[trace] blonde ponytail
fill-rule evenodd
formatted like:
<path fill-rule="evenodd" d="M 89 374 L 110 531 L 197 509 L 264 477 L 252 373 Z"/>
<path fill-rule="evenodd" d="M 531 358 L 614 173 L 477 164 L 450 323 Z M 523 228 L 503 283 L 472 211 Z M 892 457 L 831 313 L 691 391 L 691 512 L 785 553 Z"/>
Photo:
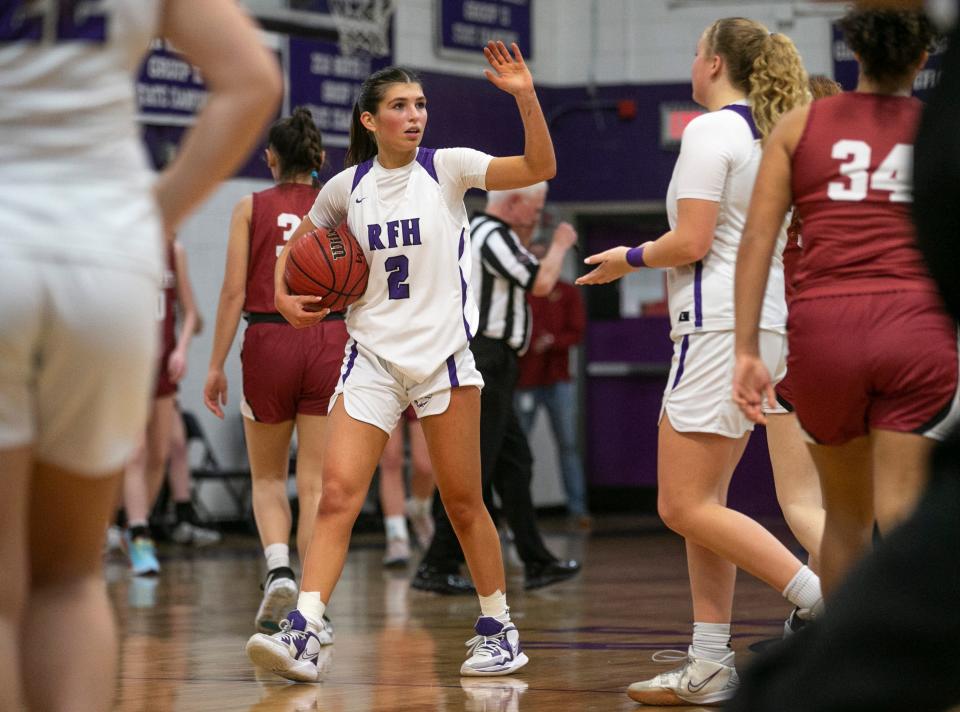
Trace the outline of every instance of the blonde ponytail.
<path fill-rule="evenodd" d="M 780 33 L 771 33 L 760 23 L 746 18 L 735 17 L 718 20 L 709 27 L 704 35 L 707 47 L 712 54 L 721 56 L 725 61 L 728 77 L 732 85 L 746 94 L 759 132 L 765 141 L 777 120 L 785 113 L 795 107 L 809 102 L 808 78 L 798 51 L 790 38 Z"/>
<path fill-rule="evenodd" d="M 762 137 L 766 139 L 781 116 L 796 107 L 809 103 L 812 99 L 808 87 L 808 76 L 796 47 L 790 38 L 780 33 L 773 33 L 764 39 L 760 52 L 754 61 L 748 96 L 755 122 Z"/>

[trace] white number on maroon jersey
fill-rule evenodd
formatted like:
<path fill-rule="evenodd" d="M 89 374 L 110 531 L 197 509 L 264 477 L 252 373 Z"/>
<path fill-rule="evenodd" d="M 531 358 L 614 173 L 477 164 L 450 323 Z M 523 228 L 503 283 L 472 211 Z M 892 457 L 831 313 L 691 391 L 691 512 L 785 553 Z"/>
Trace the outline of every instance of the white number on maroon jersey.
<path fill-rule="evenodd" d="M 889 201 L 894 202 L 912 202 L 912 168 L 913 146 L 908 144 L 896 144 L 873 173 L 869 173 L 872 151 L 867 143 L 857 140 L 840 140 L 833 145 L 831 157 L 842 161 L 839 168 L 841 174 L 847 178 L 847 182 L 835 181 L 828 184 L 827 195 L 833 201 L 861 201 L 867 198 L 868 188 L 889 193 Z"/>
<path fill-rule="evenodd" d="M 277 219 L 277 226 L 284 230 L 282 238 L 285 243 L 290 240 L 301 222 L 301 218 L 297 215 L 286 213 L 281 213 Z M 283 244 L 276 247 L 276 255 L 279 256 L 284 248 Z"/>
<path fill-rule="evenodd" d="M 912 176 L 913 146 L 909 144 L 896 144 L 892 150 L 873 174 L 871 184 L 873 189 L 881 191 L 889 191 L 891 202 L 912 202 Z"/>
<path fill-rule="evenodd" d="M 847 178 L 848 184 L 841 181 L 829 183 L 827 193 L 829 198 L 836 201 L 859 201 L 866 198 L 868 190 L 868 169 L 870 164 L 871 150 L 870 146 L 863 141 L 847 140 L 840 140 L 833 145 L 831 156 L 835 159 L 843 161 L 839 167 L 840 173 Z"/>

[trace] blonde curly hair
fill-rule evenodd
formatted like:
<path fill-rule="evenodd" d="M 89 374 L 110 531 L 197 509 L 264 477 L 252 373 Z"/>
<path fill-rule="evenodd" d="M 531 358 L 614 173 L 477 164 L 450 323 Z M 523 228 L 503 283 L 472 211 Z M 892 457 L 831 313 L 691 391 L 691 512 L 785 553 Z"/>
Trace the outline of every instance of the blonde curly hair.
<path fill-rule="evenodd" d="M 798 50 L 790 38 L 780 33 L 772 33 L 761 23 L 745 18 L 734 17 L 717 20 L 704 33 L 705 46 L 710 55 L 718 55 L 724 59 L 729 80 L 734 87 L 743 91 L 747 96 L 756 125 L 763 139 L 767 137 L 780 117 L 793 108 L 811 102 L 811 97 L 808 88 L 808 77 Z"/>

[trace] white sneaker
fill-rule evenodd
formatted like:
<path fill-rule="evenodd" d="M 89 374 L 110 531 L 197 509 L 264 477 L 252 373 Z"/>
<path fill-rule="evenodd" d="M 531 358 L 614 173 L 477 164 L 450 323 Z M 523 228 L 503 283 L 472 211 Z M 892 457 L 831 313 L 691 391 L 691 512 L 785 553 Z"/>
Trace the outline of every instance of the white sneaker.
<path fill-rule="evenodd" d="M 246 651 L 251 661 L 260 668 L 267 670 L 287 679 L 302 682 L 317 682 L 321 680 L 329 664 L 330 656 L 323 653 L 323 647 L 333 642 L 333 632 L 326 620 L 322 621 L 323 626 L 320 631 L 313 631 L 300 611 L 294 610 L 280 624 L 280 631 L 272 635 L 257 633 L 248 640 Z"/>
<path fill-rule="evenodd" d="M 217 530 L 201 527 L 188 522 L 184 521 L 177 524 L 170 537 L 177 543 L 183 545 L 191 545 L 199 547 L 210 545 L 219 542 L 221 538 L 220 534 Z"/>
<path fill-rule="evenodd" d="M 279 567 L 270 571 L 265 582 L 262 587 L 263 597 L 255 619 L 255 625 L 258 632 L 271 634 L 279 630 L 279 624 L 286 614 L 295 608 L 298 595 L 298 587 L 290 567 Z"/>
<path fill-rule="evenodd" d="M 397 538 L 392 538 L 387 540 L 386 551 L 383 560 L 383 565 L 388 568 L 399 567 L 404 567 L 408 565 L 411 555 L 409 540 Z"/>
<path fill-rule="evenodd" d="M 656 675 L 653 679 L 632 683 L 626 693 L 633 700 L 643 704 L 660 706 L 720 703 L 729 699 L 735 694 L 739 681 L 734 665 L 734 653 L 730 652 L 722 663 L 694 657 L 689 650 L 685 662 L 679 668 Z"/>
<path fill-rule="evenodd" d="M 476 635 L 465 643 L 470 650 L 468 659 L 461 666 L 460 675 L 465 676 L 494 676 L 511 674 L 528 663 L 528 658 L 522 651 L 516 626 L 511 622 L 504 624 L 492 617 L 481 617 L 477 621 L 475 625 Z"/>

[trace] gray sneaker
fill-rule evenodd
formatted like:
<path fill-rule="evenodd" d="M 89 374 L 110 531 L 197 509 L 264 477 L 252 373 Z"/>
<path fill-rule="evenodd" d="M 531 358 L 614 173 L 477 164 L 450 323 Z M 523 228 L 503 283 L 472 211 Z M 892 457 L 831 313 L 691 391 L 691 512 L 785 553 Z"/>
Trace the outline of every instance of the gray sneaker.
<path fill-rule="evenodd" d="M 190 545 L 198 547 L 206 546 L 217 543 L 221 540 L 221 536 L 219 532 L 213 529 L 202 527 L 185 521 L 177 524 L 170 537 L 177 543 L 181 545 Z"/>
<path fill-rule="evenodd" d="M 686 659 L 680 667 L 657 675 L 651 679 L 634 683 L 629 686 L 627 694 L 632 700 L 648 705 L 706 705 L 722 703 L 733 696 L 739 684 L 739 680 L 734 665 L 734 653 L 730 652 L 722 663 L 700 658 L 695 658 L 689 650 Z"/>

